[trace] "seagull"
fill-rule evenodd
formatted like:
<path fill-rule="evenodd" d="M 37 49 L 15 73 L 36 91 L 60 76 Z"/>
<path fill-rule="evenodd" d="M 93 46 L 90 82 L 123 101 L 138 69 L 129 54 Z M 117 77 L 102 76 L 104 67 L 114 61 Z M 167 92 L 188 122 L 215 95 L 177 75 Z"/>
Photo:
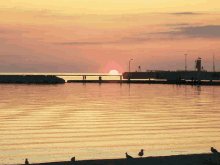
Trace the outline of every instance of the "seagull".
<path fill-rule="evenodd" d="M 75 162 L 75 157 L 72 157 L 71 160 L 71 162 Z"/>
<path fill-rule="evenodd" d="M 215 154 L 215 153 L 219 153 L 217 150 L 212 147 L 211 148 L 211 152 Z"/>
<path fill-rule="evenodd" d="M 144 151 L 142 148 L 138 155 L 142 157 L 144 154 L 143 150 Z"/>
<path fill-rule="evenodd" d="M 25 165 L 28 165 L 29 163 L 27 157 L 25 160 Z"/>
<path fill-rule="evenodd" d="M 124 154 L 126 154 L 126 158 L 133 158 L 133 157 L 127 154 L 127 152 Z"/>

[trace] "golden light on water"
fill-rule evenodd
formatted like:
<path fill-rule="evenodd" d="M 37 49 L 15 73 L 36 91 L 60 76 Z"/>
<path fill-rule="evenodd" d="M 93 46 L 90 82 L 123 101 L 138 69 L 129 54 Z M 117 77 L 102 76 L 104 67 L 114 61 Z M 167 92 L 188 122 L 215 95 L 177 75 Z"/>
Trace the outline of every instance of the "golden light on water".
<path fill-rule="evenodd" d="M 76 160 L 107 159 L 118 159 L 125 158 L 125 152 L 137 159 L 141 149 L 145 150 L 143 157 L 172 155 L 206 153 L 211 153 L 210 148 L 212 146 L 218 150 L 220 142 L 219 133 L 220 127 L 219 116 L 220 118 L 219 109 L 220 87 L 216 86 L 202 86 L 199 88 L 196 86 L 179 86 L 156 84 L 129 84 L 105 83 L 98 85 L 94 83 L 68 83 L 60 85 L 25 85 L 15 84 L 0 85 L 1 89 L 0 95 L 1 105 L 0 121 L 1 125 L 0 130 L 0 164 L 24 164 L 26 158 L 28 158 L 30 164 L 35 163 L 70 161 L 71 157 L 76 157 Z"/>
<path fill-rule="evenodd" d="M 112 70 L 108 73 L 111 75 L 118 75 L 118 71 L 116 70 Z"/>

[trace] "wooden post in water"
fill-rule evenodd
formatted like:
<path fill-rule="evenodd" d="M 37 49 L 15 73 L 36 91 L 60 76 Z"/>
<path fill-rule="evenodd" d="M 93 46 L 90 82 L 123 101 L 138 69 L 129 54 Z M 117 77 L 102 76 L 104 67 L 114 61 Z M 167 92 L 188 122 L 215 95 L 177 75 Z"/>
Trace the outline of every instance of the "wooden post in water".
<path fill-rule="evenodd" d="M 102 79 L 101 75 L 100 77 L 99 75 L 99 83 L 101 83 Z"/>

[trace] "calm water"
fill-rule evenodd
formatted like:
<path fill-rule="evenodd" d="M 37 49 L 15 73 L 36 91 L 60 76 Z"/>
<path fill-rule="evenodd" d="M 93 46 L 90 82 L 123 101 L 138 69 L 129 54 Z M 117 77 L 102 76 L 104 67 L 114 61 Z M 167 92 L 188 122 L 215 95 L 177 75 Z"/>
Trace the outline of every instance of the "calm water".
<path fill-rule="evenodd" d="M 149 84 L 81 84 L 68 83 L 59 85 L 8 85 L 0 84 L 0 106 L 1 110 L 0 117 L 0 164 L 9 164 L 24 163 L 26 157 L 30 163 L 36 162 L 55 161 L 69 161 L 71 157 L 75 156 L 77 160 L 101 158 L 125 158 L 125 151 L 136 158 L 140 149 L 145 149 L 145 156 L 168 155 L 195 153 L 205 153 L 210 152 L 210 146 L 220 149 L 220 109 L 220 86 L 188 86 Z"/>

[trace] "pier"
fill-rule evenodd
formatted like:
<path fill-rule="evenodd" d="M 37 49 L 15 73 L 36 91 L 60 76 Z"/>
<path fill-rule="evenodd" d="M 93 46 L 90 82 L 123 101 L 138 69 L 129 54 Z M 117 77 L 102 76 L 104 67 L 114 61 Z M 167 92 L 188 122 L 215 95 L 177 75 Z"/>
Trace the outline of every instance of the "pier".
<path fill-rule="evenodd" d="M 121 75 L 99 75 L 99 80 L 86 80 L 86 76 L 80 75 L 84 77 L 83 78 L 82 80 L 68 80 L 67 83 L 138 83 L 159 84 L 169 84 L 190 85 L 220 85 L 220 72 L 215 72 L 214 68 L 212 72 L 207 72 L 202 66 L 200 57 L 199 56 L 195 62 L 195 70 L 188 71 L 185 67 L 185 70 L 170 71 L 160 70 L 146 70 L 146 72 L 141 72 L 141 70 L 134 72 L 130 72 L 130 66 L 129 68 L 129 72 L 125 72 Z M 102 80 L 102 76 L 120 76 L 120 80 Z M 89 76 L 98 76 L 96 75 L 86 75 Z"/>
<path fill-rule="evenodd" d="M 187 70 L 185 66 L 185 70 L 170 71 L 162 70 L 146 70 L 146 72 L 124 72 L 123 74 L 123 78 L 126 79 L 130 80 L 133 79 L 164 79 L 170 82 L 179 82 L 191 80 L 192 83 L 196 83 L 196 81 L 200 82 L 206 80 L 210 81 L 211 82 L 214 80 L 220 80 L 220 72 L 215 72 L 214 68 L 213 71 L 214 72 L 207 72 L 202 66 L 200 57 L 198 57 L 196 61 L 195 59 L 195 70 Z"/>
<path fill-rule="evenodd" d="M 101 83 L 99 84 L 104 83 L 117 83 L 124 84 L 122 83 L 127 84 L 125 83 L 130 84 L 168 84 L 185 85 L 220 85 L 220 81 L 214 81 L 210 82 L 206 81 L 174 81 L 158 80 L 149 80 L 151 81 L 147 80 L 100 80 L 102 81 L 96 80 L 68 80 L 67 83 Z"/>
<path fill-rule="evenodd" d="M 88 82 L 89 81 L 93 81 L 91 80 L 86 80 L 87 77 L 99 77 L 98 81 L 102 81 L 102 78 L 105 77 L 120 77 L 120 81 L 122 81 L 122 79 L 123 75 L 111 75 L 105 74 L 101 75 L 95 74 L 87 74 L 73 75 L 67 74 L 69 75 L 62 75 L 64 74 L 60 75 L 59 74 L 55 76 L 61 76 L 59 77 L 63 76 L 62 77 L 68 76 L 77 77 L 82 77 L 82 80 L 84 80 Z M 76 80 L 69 80 L 73 82 L 76 81 L 78 80 Z M 97 80 L 92 80 L 95 81 Z"/>
<path fill-rule="evenodd" d="M 218 80 L 209 81 L 211 80 L 196 80 L 188 80 L 180 79 L 168 80 L 163 78 L 165 77 L 160 76 L 160 72 L 151 72 L 152 76 L 150 78 L 146 76 L 146 72 L 126 72 L 122 74 L 124 75 L 100 75 L 95 74 L 89 75 L 82 74 L 82 75 L 63 74 L 51 75 L 0 75 L 0 83 L 3 84 L 53 84 L 74 83 L 120 83 L 120 84 L 124 83 L 135 84 L 133 83 L 146 84 L 168 84 L 187 85 L 220 85 L 219 77 L 215 78 Z M 80 76 L 82 80 L 67 80 L 67 82 L 62 78 L 59 77 L 66 77 L 64 76 L 69 76 L 73 77 Z M 106 76 L 110 77 L 113 76 L 120 77 L 120 80 L 104 80 L 101 78 Z M 85 78 L 90 76 L 94 77 L 98 77 L 94 80 L 89 80 Z M 129 73 L 130 75 L 130 79 L 123 79 L 122 80 L 122 76 L 125 78 Z M 159 77 L 162 79 L 157 79 L 155 78 Z M 136 79 L 131 79 L 131 78 L 135 78 Z"/>
<path fill-rule="evenodd" d="M 220 72 L 211 72 L 193 71 L 164 71 L 158 70 L 160 71 L 155 71 L 137 72 L 124 72 L 123 75 L 123 79 L 131 79 L 129 80 L 136 79 L 164 79 L 168 81 L 179 81 L 183 80 L 188 81 L 186 80 L 195 81 L 202 81 L 207 80 L 211 82 L 211 81 L 216 80 L 220 80 Z"/>

